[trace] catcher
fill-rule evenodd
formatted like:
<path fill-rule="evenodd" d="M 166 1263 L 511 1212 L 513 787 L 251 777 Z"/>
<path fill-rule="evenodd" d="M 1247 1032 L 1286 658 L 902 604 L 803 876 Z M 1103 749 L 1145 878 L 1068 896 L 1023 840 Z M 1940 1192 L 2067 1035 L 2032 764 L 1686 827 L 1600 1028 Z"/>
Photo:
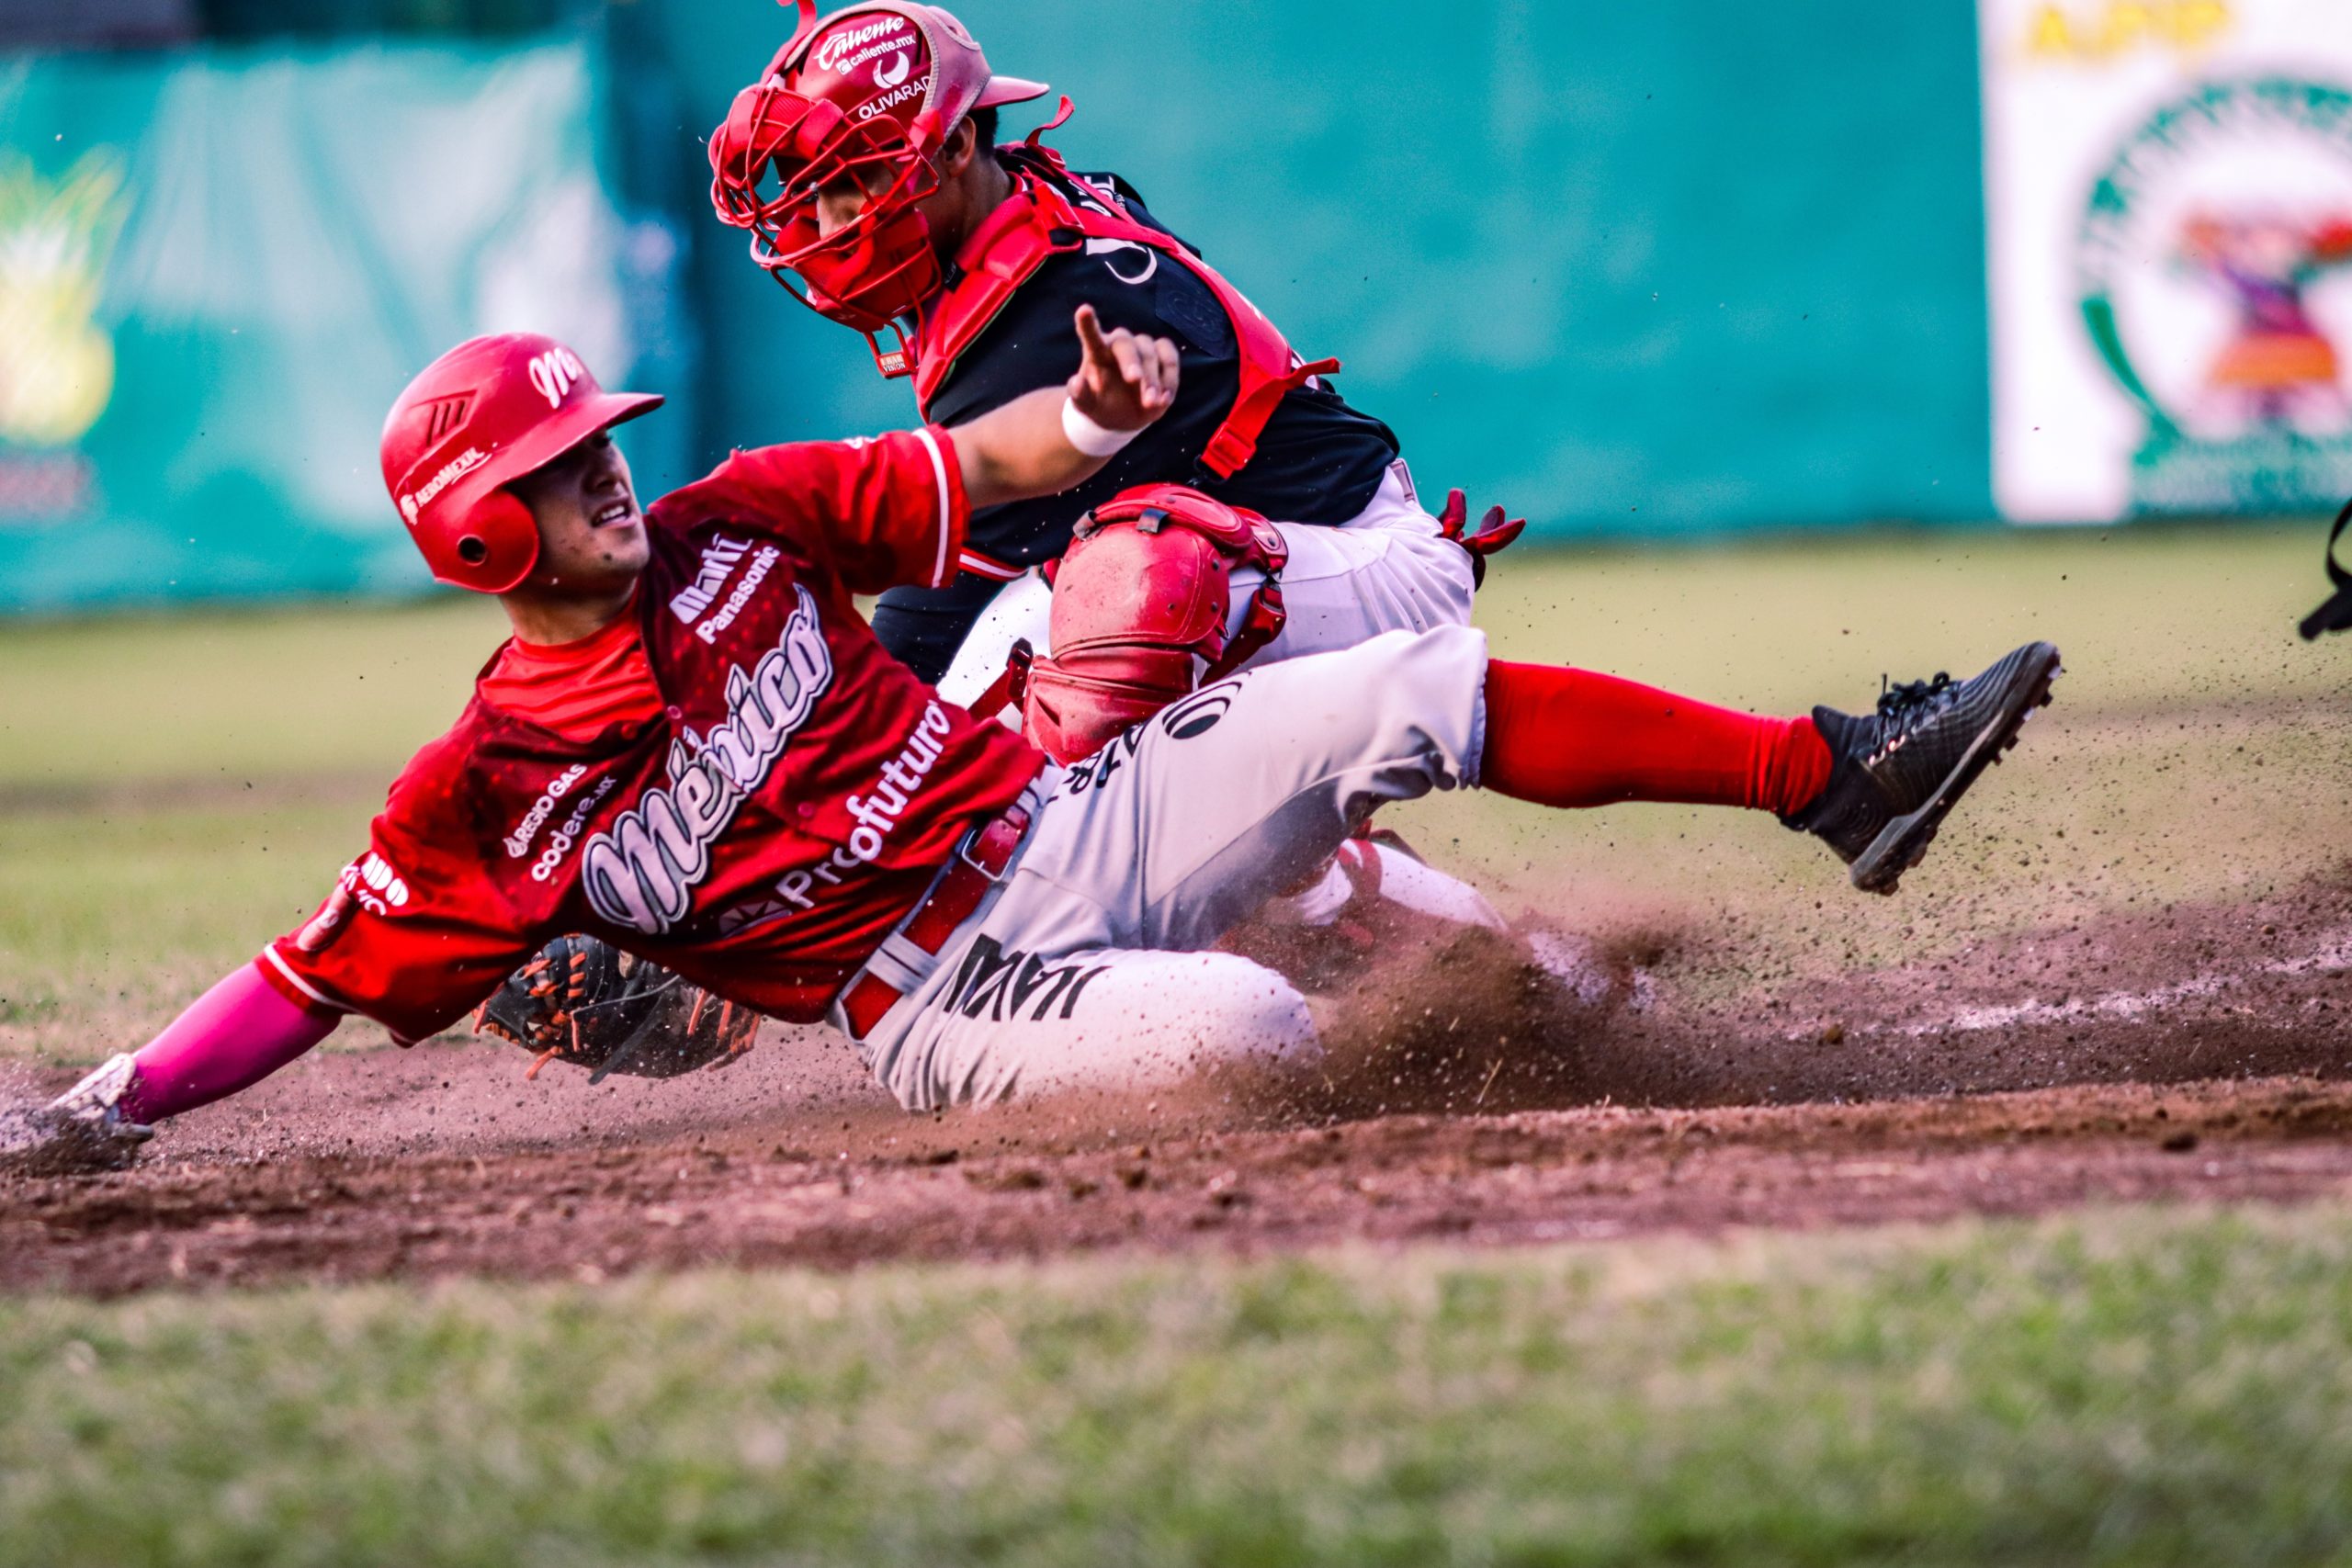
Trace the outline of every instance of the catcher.
<path fill-rule="evenodd" d="M 1963 683 L 1941 676 L 1890 692 L 1874 715 L 1762 719 L 1572 670 L 1490 660 L 1481 633 L 1453 626 L 1283 662 L 1199 689 L 1068 770 L 1011 730 L 952 705 L 880 648 L 852 596 L 947 578 L 973 507 L 1069 488 L 1098 471 L 1105 448 L 1166 413 L 1182 376 L 1175 345 L 1080 321 L 1085 355 L 1074 378 L 956 427 L 745 452 L 641 512 L 610 428 L 659 400 L 605 392 L 569 348 L 528 334 L 469 341 L 412 382 L 387 421 L 381 460 L 389 492 L 437 578 L 499 597 L 514 628 L 451 730 L 419 752 L 317 913 L 213 989 L 135 1055 L 117 1056 L 38 1114 L 38 1161 L 119 1162 L 157 1121 L 243 1089 L 309 1050 L 355 1011 L 414 1042 L 449 1027 L 551 936 L 578 931 L 672 969 L 730 1004 L 841 1028 L 884 1086 L 911 1110 L 1088 1085 L 1143 1086 L 1204 1063 L 1311 1063 L 1318 1048 L 1304 998 L 1277 974 L 1206 945 L 1355 832 L 1382 803 L 1469 785 L 1562 807 L 1641 798 L 1765 807 L 1817 834 L 1873 886 L 1917 862 L 1949 809 L 2050 694 L 2057 650 L 2031 643 Z M 1181 514 L 1212 534 L 1227 523 L 1212 499 L 1171 486 L 1100 517 L 1081 552 Z M 1591 744 L 1593 715 L 1631 722 L 1637 744 L 1616 758 Z"/>
<path fill-rule="evenodd" d="M 1000 107 L 1042 96 L 1044 85 L 998 75 L 953 15 L 925 4 L 863 4 L 820 19 L 808 0 L 792 38 L 709 139 L 713 203 L 722 221 L 752 231 L 753 257 L 817 311 L 866 334 L 886 376 L 910 376 L 925 418 L 959 423 L 1069 378 L 1082 353 L 1071 323 L 1080 305 L 1118 328 L 1174 343 L 1183 377 L 1171 410 L 1072 491 L 976 510 L 948 582 L 902 585 L 882 595 L 872 624 L 882 645 L 956 703 L 1021 720 L 1045 750 L 1068 762 L 1197 683 L 1189 651 L 1209 629 L 1211 605 L 1188 600 L 1180 615 L 1117 586 L 1054 602 L 1046 572 L 1069 550 L 1076 521 L 1134 485 L 1176 480 L 1276 521 L 1262 536 L 1228 532 L 1215 574 L 1223 650 L 1214 673 L 1356 644 L 1385 631 L 1467 623 L 1485 558 L 1522 529 L 1495 507 L 1473 534 L 1458 491 L 1439 517 L 1424 512 L 1392 430 L 1348 403 L 1324 378 L 1336 364 L 1306 365 L 1258 309 L 1154 218 L 1131 185 L 1113 175 L 1074 175 L 1041 140 L 995 146 Z M 654 965 L 633 967 L 592 940 L 566 936 L 521 973 L 483 1014 L 481 1028 L 544 1052 L 581 1041 L 577 1055 L 593 1066 L 701 1060 L 757 1021 L 718 1007 Z M 1248 933 L 1251 951 L 1283 954 L 1293 973 L 1351 972 L 1382 939 L 1416 927 L 1505 924 L 1484 897 L 1382 837 L 1353 840 Z M 1124 558 L 1139 579 L 1196 585 L 1190 544 L 1169 538 L 1180 559 Z M 1023 648 L 1079 653 L 1046 666 L 1026 704 L 1002 677 Z"/>
<path fill-rule="evenodd" d="M 1460 514 L 1434 518 L 1422 510 L 1393 431 L 1353 408 L 1327 382 L 1338 361 L 1304 362 L 1271 320 L 1151 214 L 1132 185 L 1112 174 L 1075 175 L 1042 140 L 1070 110 L 1021 143 L 995 146 L 1001 107 L 1044 96 L 1046 85 L 996 74 L 962 23 L 940 6 L 874 0 L 818 18 L 814 0 L 799 0 L 796 32 L 708 138 L 713 204 L 721 221 L 751 232 L 751 255 L 813 310 L 865 334 L 885 377 L 910 377 L 923 418 L 956 423 L 1069 378 L 1081 354 L 1069 323 L 1080 304 L 1112 325 L 1175 343 L 1183 375 L 1175 407 L 1092 479 L 1068 493 L 977 512 L 958 558 L 963 572 L 944 586 L 907 585 L 883 595 L 873 623 L 886 647 L 953 699 L 971 703 L 999 672 L 1016 637 L 1046 646 L 1046 566 L 1066 552 L 1077 520 L 1127 487 L 1177 481 L 1276 521 L 1288 623 L 1255 653 L 1260 661 L 1359 643 L 1382 631 L 1466 623 L 1482 559 L 1519 533 L 1493 512 L 1488 530 L 1467 536 Z M 1251 560 L 1235 573 L 1235 627 L 1266 563 Z"/>

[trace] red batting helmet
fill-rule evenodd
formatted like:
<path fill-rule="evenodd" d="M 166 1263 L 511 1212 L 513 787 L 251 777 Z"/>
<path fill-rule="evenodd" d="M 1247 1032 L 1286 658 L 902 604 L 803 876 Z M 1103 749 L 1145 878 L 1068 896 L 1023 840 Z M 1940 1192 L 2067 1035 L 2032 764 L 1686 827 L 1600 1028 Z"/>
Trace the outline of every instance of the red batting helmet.
<path fill-rule="evenodd" d="M 758 83 L 741 92 L 708 143 L 714 207 L 723 222 L 752 231 L 752 257 L 789 287 L 786 271 L 799 276 L 804 304 L 869 336 L 886 376 L 912 368 L 898 322 L 942 288 L 945 279 L 917 204 L 939 187 L 935 159 L 949 132 L 974 109 L 1038 97 L 1046 85 L 994 74 L 969 32 L 945 9 L 908 0 L 874 0 L 817 18 L 815 0 L 797 0 L 800 24 Z M 819 232 L 817 193 L 845 175 L 865 184 L 870 197 L 856 219 L 829 236 Z M 887 330 L 899 334 L 898 350 L 884 352 L 876 335 Z M 777 186 L 772 195 L 762 190 L 772 170 Z"/>
<path fill-rule="evenodd" d="M 1049 624 L 1053 656 L 1033 660 L 1020 682 L 1024 731 L 1033 742 L 1066 765 L 1091 755 L 1114 737 L 1206 683 L 1221 679 L 1279 635 L 1286 618 L 1278 581 L 1288 549 L 1279 531 L 1262 516 L 1179 485 L 1152 485 L 1125 491 L 1080 521 L 1073 544 L 1056 569 Z M 1238 630 L 1227 636 L 1231 573 L 1253 566 L 1264 575 Z"/>
<path fill-rule="evenodd" d="M 612 426 L 661 406 L 661 396 L 605 392 L 573 351 L 550 338 L 530 333 L 508 333 L 473 338 L 443 355 L 409 384 L 393 405 L 383 429 L 379 455 L 385 484 L 436 581 L 484 592 L 503 593 L 527 578 L 537 558 L 540 539 L 533 515 L 520 500 L 502 488 Z"/>

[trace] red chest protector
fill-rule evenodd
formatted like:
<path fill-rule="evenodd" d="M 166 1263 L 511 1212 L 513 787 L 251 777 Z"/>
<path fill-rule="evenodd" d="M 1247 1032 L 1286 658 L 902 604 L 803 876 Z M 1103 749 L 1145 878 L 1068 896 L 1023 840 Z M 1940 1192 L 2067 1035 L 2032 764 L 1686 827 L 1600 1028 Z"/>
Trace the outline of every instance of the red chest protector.
<path fill-rule="evenodd" d="M 956 257 L 956 278 L 922 313 L 916 342 L 915 392 L 927 419 L 933 398 L 958 361 L 1023 286 L 1052 256 L 1082 251 L 1091 239 L 1114 240 L 1144 246 L 1188 270 L 1208 288 L 1231 322 L 1239 352 L 1239 389 L 1233 406 L 1203 451 L 1202 468 L 1218 479 L 1230 479 L 1253 458 L 1261 436 L 1284 396 L 1314 378 L 1340 370 L 1336 358 L 1305 364 L 1273 323 L 1238 289 L 1171 236 L 1126 216 L 1114 193 L 1088 188 L 1114 212 L 1099 211 L 1070 199 L 1056 187 L 1055 178 L 1072 180 L 1057 152 L 1033 142 L 1005 156 L 1015 183 L 1015 193 L 972 234 Z"/>

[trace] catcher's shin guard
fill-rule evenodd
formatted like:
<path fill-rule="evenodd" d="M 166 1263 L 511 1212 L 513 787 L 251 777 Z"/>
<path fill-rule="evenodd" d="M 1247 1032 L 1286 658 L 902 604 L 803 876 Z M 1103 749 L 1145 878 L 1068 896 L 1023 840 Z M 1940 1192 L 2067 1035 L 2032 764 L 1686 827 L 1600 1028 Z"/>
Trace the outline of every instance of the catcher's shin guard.
<path fill-rule="evenodd" d="M 1254 512 L 1233 508 L 1186 486 L 1154 485 L 1124 491 L 1079 522 L 1072 546 L 1055 569 L 1050 626 L 1053 654 L 1029 661 L 1015 682 L 1026 733 L 1035 743 L 1065 765 L 1091 755 L 1114 737 L 1197 689 L 1229 673 L 1279 635 L 1285 621 L 1279 578 L 1289 551 L 1278 529 Z M 1227 635 L 1232 572 L 1253 567 L 1263 575 L 1237 632 Z"/>

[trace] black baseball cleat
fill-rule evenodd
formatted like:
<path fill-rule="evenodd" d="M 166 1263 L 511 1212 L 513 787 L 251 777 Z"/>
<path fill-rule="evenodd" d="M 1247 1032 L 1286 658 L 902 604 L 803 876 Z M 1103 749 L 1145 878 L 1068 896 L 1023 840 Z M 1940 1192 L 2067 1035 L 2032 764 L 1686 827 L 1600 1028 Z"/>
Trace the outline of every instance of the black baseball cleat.
<path fill-rule="evenodd" d="M 1945 674 L 1885 689 L 1873 714 L 1855 717 L 1826 706 L 1815 708 L 1814 718 L 1835 759 L 1829 783 L 1811 806 L 1781 820 L 1791 828 L 1818 836 L 1849 864 L 1852 884 L 1861 890 L 1893 895 L 1904 873 L 1922 860 L 1943 818 L 1988 764 L 2014 747 L 2030 713 L 2052 701 L 2052 684 L 2062 671 L 2059 649 L 2047 642 L 2025 644 L 1973 679 L 1956 682 Z"/>

